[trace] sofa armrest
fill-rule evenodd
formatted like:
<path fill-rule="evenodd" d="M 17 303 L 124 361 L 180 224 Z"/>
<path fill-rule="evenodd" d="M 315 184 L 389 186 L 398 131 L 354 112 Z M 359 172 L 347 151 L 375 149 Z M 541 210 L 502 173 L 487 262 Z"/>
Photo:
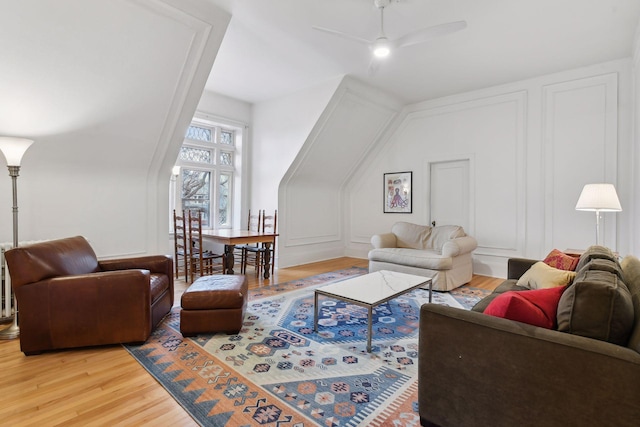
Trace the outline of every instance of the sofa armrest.
<path fill-rule="evenodd" d="M 378 234 L 371 237 L 371 243 L 373 247 L 377 249 L 382 248 L 395 248 L 397 244 L 396 240 L 396 236 L 392 233 L 385 233 L 381 234 Z"/>
<path fill-rule="evenodd" d="M 449 257 L 454 257 L 458 256 L 462 254 L 469 253 L 477 248 L 477 241 L 474 237 L 470 236 L 463 236 L 445 242 L 442 248 L 442 255 Z"/>
<path fill-rule="evenodd" d="M 135 269 L 144 269 L 156 274 L 165 274 L 169 276 L 173 276 L 173 261 L 171 257 L 167 255 L 151 255 L 149 256 L 126 258 L 105 260 L 101 260 L 98 262 L 99 266 L 102 271 L 109 271 Z"/>
<path fill-rule="evenodd" d="M 617 425 L 635 425 L 640 416 L 640 409 L 636 397 L 640 391 L 640 355 L 628 348 L 588 338 L 545 329 L 483 314 L 434 304 L 426 304 L 421 307 L 419 341 L 419 411 L 421 420 L 443 426 L 474 425 L 515 426 L 608 425 L 614 420 Z"/>
<path fill-rule="evenodd" d="M 527 259 L 523 258 L 510 258 L 508 261 L 507 279 L 513 279 L 517 280 L 532 266 L 540 260 Z"/>

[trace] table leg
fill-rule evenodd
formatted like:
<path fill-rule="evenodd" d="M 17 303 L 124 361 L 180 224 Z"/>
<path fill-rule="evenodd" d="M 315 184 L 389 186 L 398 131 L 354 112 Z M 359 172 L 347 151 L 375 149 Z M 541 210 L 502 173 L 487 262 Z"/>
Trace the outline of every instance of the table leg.
<path fill-rule="evenodd" d="M 433 289 L 432 291 L 433 284 L 433 280 L 430 280 L 429 285 L 429 293 L 428 302 L 431 303 L 432 301 L 432 295 Z"/>
<path fill-rule="evenodd" d="M 224 261 L 225 265 L 225 274 L 234 274 L 234 270 L 233 269 L 235 261 L 234 255 L 235 245 L 225 245 Z"/>
<path fill-rule="evenodd" d="M 264 259 L 263 263 L 264 271 L 264 278 L 267 279 L 270 277 L 270 269 L 271 253 L 270 249 L 271 245 L 271 242 L 264 242 L 264 248 L 266 249 L 264 252 Z"/>
<path fill-rule="evenodd" d="M 367 346 L 367 352 L 369 352 L 370 353 L 372 348 L 371 344 L 372 338 L 372 313 L 373 307 L 369 305 L 368 310 L 368 325 Z"/>
<path fill-rule="evenodd" d="M 314 332 L 317 332 L 318 318 L 319 309 L 318 308 L 318 293 L 314 291 Z"/>

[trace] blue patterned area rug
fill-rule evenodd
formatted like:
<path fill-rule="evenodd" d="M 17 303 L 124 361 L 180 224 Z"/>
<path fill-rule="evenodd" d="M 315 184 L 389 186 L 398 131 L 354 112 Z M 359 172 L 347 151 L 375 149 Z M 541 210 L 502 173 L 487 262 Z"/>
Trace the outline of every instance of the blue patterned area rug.
<path fill-rule="evenodd" d="M 321 296 L 318 333 L 313 332 L 313 288 L 364 274 L 368 270 L 355 267 L 272 286 L 251 290 L 243 327 L 239 335 L 213 334 L 184 339 L 179 332 L 179 308 L 174 308 L 145 344 L 124 346 L 189 413 L 202 426 L 370 426 L 418 426 L 417 399 L 417 374 L 419 307 L 428 300 L 428 291 L 418 289 L 375 308 L 371 353 L 366 353 L 367 314 L 364 308 Z M 434 293 L 433 302 L 468 309 L 489 292 L 463 286 L 449 293 Z"/>

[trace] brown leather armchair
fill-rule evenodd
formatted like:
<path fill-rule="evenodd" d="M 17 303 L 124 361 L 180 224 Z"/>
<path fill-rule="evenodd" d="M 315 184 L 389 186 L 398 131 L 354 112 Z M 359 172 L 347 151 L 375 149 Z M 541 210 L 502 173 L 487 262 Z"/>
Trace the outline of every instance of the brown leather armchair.
<path fill-rule="evenodd" d="M 161 255 L 99 261 L 91 246 L 83 236 L 48 241 L 8 250 L 5 256 L 18 306 L 21 350 L 27 355 L 37 354 L 47 350 L 131 342 L 145 342 L 153 329 L 171 309 L 174 300 L 173 265 L 172 257 Z"/>

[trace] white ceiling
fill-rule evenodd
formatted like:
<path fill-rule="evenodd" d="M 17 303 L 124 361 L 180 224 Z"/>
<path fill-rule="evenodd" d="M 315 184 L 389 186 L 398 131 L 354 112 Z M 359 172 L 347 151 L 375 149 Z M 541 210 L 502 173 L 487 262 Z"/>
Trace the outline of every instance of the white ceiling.
<path fill-rule="evenodd" d="M 631 56 L 634 35 L 640 12 L 640 0 L 392 0 L 385 12 L 385 31 L 391 40 L 414 30 L 453 21 L 465 20 L 468 26 L 465 30 L 413 46 L 395 50 L 373 75 L 369 75 L 370 53 L 367 46 L 312 29 L 314 25 L 346 32 L 367 39 L 375 39 L 379 31 L 379 14 L 372 0 L 209 0 L 233 15 L 206 87 L 211 91 L 253 103 L 279 97 L 345 74 L 351 75 L 411 103 L 606 61 Z"/>

